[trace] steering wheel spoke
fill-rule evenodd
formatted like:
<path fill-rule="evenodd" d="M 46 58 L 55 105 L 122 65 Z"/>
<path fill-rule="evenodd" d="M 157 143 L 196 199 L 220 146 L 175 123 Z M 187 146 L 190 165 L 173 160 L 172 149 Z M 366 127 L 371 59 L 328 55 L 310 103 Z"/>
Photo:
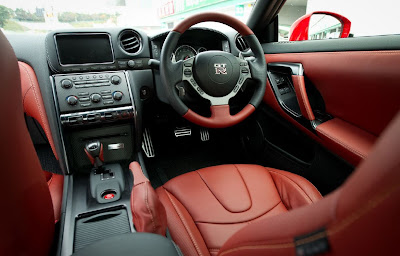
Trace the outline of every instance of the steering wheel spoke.
<path fill-rule="evenodd" d="M 235 86 L 230 93 L 224 96 L 220 97 L 215 97 L 208 94 L 201 88 L 195 79 L 193 75 L 193 66 L 195 57 L 193 57 L 183 61 L 182 68 L 182 81 L 187 81 L 192 87 L 201 97 L 210 101 L 211 106 L 216 106 L 227 105 L 229 104 L 229 100 L 235 96 L 241 88 L 247 79 L 252 79 L 251 73 L 249 67 L 249 63 L 241 55 L 238 57 L 236 57 L 238 60 L 240 68 L 240 75 L 238 80 Z"/>

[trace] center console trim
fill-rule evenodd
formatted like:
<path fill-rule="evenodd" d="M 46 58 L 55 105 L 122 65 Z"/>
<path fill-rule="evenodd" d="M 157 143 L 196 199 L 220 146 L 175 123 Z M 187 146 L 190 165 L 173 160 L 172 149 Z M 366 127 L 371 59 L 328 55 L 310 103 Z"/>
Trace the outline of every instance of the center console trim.
<path fill-rule="evenodd" d="M 62 149 L 62 153 L 63 159 L 59 159 L 61 165 L 65 165 L 67 174 L 71 174 L 71 170 L 70 170 L 68 162 L 68 158 L 65 145 L 63 128 L 61 116 L 69 115 L 77 115 L 78 113 L 63 114 L 63 115 L 60 114 L 59 104 L 56 91 L 55 84 L 54 75 L 49 77 L 52 88 L 54 102 L 56 113 L 57 123 L 57 127 L 59 131 Z M 127 108 L 132 110 L 133 115 L 134 129 L 137 129 L 137 111 L 135 106 L 135 102 L 133 97 L 131 85 L 129 76 L 128 72 L 126 70 L 122 71 L 125 76 L 126 81 L 131 102 L 131 106 L 123 107 L 119 107 L 115 109 L 123 109 Z M 93 73 L 97 74 L 100 72 L 86 72 L 83 74 L 93 74 Z M 113 108 L 105 108 L 96 111 L 99 111 L 109 110 Z M 74 73 L 68 75 L 78 75 L 83 73 Z M 104 73 L 113 73 L 113 71 L 104 71 Z M 87 111 L 90 112 L 95 112 L 93 111 Z M 64 163 L 63 162 L 64 159 Z"/>
<path fill-rule="evenodd" d="M 100 114 L 101 118 L 100 120 L 104 121 L 106 120 L 105 113 L 108 112 L 116 112 L 128 110 L 132 110 L 132 115 L 133 113 L 133 107 L 131 106 L 126 106 L 126 107 L 106 108 L 105 108 L 98 110 L 92 110 L 88 111 L 71 113 L 67 114 L 61 114 L 60 117 L 60 121 L 62 125 L 64 125 L 68 124 L 68 121 L 70 117 L 81 116 L 83 117 L 83 121 L 87 122 L 87 117 L 84 117 L 92 114 Z"/>

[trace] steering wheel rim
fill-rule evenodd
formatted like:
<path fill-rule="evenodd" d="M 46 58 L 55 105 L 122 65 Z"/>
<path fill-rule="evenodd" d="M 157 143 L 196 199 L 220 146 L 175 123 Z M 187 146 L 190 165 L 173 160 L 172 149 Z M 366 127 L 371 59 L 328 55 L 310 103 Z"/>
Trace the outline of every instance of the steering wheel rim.
<path fill-rule="evenodd" d="M 254 112 L 256 107 L 260 104 L 265 93 L 266 85 L 266 63 L 263 50 L 257 38 L 248 26 L 240 21 L 230 16 L 224 14 L 208 12 L 195 15 L 184 20 L 173 29 L 168 35 L 164 43 L 161 53 L 160 74 L 170 104 L 174 109 L 179 114 L 191 122 L 204 127 L 213 128 L 222 128 L 232 126 L 242 121 Z M 185 61 L 172 62 L 171 57 L 181 35 L 192 26 L 204 21 L 212 21 L 225 24 L 236 30 L 248 44 L 253 53 L 255 58 L 250 61 L 245 60 L 241 55 L 237 57 L 230 53 L 219 51 L 212 51 L 201 53 Z M 180 99 L 175 88 L 177 83 L 187 80 L 200 96 L 210 101 L 211 117 L 205 117 L 198 114 L 187 107 Z M 256 89 L 250 101 L 240 112 L 235 115 L 230 115 L 229 100 L 236 94 L 247 79 L 251 79 L 256 81 Z M 200 87 L 196 80 L 207 81 Z M 203 75 L 205 71 L 208 75 Z"/>

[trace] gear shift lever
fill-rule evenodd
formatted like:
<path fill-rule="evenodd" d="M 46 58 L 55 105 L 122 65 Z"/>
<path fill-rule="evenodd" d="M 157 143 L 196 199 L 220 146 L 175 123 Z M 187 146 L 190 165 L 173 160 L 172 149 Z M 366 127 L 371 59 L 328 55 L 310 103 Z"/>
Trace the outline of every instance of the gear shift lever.
<path fill-rule="evenodd" d="M 85 149 L 84 150 L 89 159 L 96 169 L 101 169 L 103 165 L 104 160 L 103 151 L 103 147 L 102 143 L 98 140 L 97 140 L 89 142 L 85 145 Z"/>

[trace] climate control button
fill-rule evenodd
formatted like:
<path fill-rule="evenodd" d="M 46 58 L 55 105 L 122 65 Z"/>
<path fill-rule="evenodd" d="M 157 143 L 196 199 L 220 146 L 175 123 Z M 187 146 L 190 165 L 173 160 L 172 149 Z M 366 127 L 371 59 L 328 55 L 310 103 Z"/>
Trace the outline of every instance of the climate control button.
<path fill-rule="evenodd" d="M 101 95 L 97 93 L 93 94 L 92 94 L 90 98 L 93 103 L 99 103 L 101 100 Z"/>
<path fill-rule="evenodd" d="M 114 91 L 112 95 L 114 100 L 119 101 L 122 99 L 123 95 L 123 93 L 119 91 Z"/>
<path fill-rule="evenodd" d="M 67 89 L 68 89 L 72 88 L 73 84 L 73 83 L 72 81 L 68 79 L 65 79 L 61 81 L 61 84 L 62 88 Z"/>
<path fill-rule="evenodd" d="M 117 85 L 121 83 L 121 78 L 119 76 L 115 75 L 111 77 L 111 83 L 115 85 Z"/>
<path fill-rule="evenodd" d="M 72 95 L 73 96 L 68 96 L 66 99 L 67 103 L 72 106 L 77 104 L 78 103 L 78 99 L 77 97 Z"/>

